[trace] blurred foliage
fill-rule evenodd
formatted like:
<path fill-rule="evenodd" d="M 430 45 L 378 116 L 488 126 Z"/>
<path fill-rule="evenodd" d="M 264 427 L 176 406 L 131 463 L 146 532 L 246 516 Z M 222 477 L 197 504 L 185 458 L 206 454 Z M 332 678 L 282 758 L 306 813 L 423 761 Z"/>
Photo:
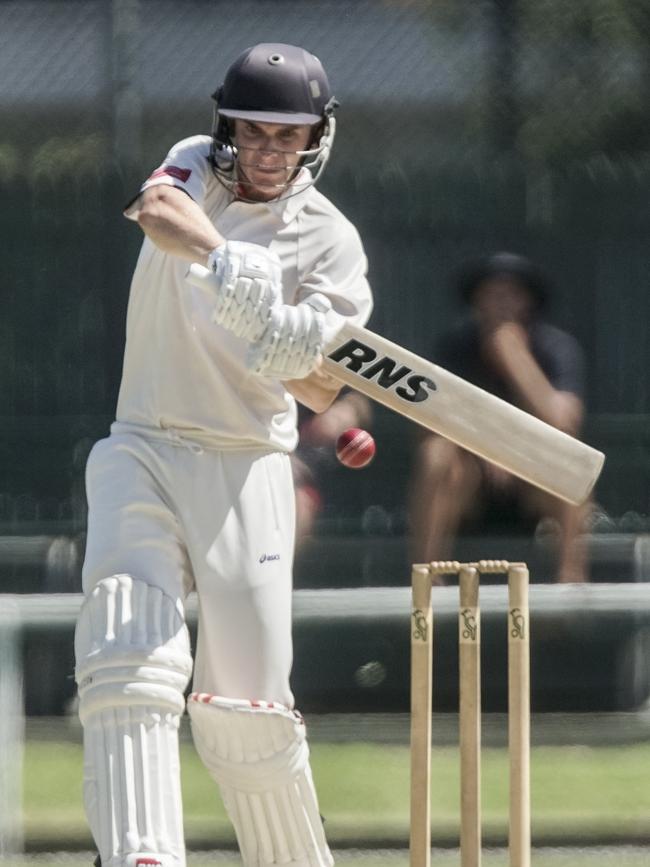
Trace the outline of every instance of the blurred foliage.
<path fill-rule="evenodd" d="M 485 37 L 484 50 L 477 53 L 477 62 L 486 64 L 481 87 L 466 110 L 467 132 L 483 137 L 488 150 L 511 150 L 527 161 L 557 163 L 564 160 L 585 160 L 600 152 L 607 155 L 639 154 L 650 150 L 650 120 L 647 109 L 650 86 L 650 4 L 643 0 L 514 0 L 443 0 L 425 5 L 433 24 L 459 34 L 479 27 Z"/>
<path fill-rule="evenodd" d="M 650 118 L 647 107 L 650 90 L 650 1 L 642 0 L 377 0 L 377 26 L 363 56 L 363 77 L 383 86 L 388 76 L 396 85 L 395 93 L 409 93 L 409 68 L 440 68 L 440 89 L 435 97 L 423 97 L 415 89 L 405 105 L 398 99 L 389 107 L 394 128 L 400 130 L 399 149 L 387 133 L 382 101 L 344 99 L 341 129 L 345 131 L 336 147 L 335 160 L 350 145 L 354 152 L 369 152 L 378 140 L 390 144 L 381 160 L 401 159 L 409 167 L 433 154 L 436 160 L 469 158 L 491 163 L 496 155 L 508 155 L 527 162 L 558 165 L 562 161 L 586 160 L 600 153 L 613 157 L 650 152 Z M 116 101 L 123 90 L 141 108 L 146 166 L 178 138 L 179 129 L 195 129 L 202 117 L 208 124 L 209 101 L 170 99 L 153 110 L 146 100 L 146 74 L 127 64 L 118 80 L 108 75 L 105 82 L 106 99 L 94 104 L 46 106 L 37 111 L 27 103 L 0 116 L 0 179 L 19 170 L 38 177 L 76 167 L 77 171 L 92 171 L 113 149 L 121 129 Z M 101 16 L 93 17 L 90 3 L 85 27 L 104 45 L 114 64 L 138 44 L 139 35 L 122 50 Z M 297 28 L 322 28 L 325 44 L 333 39 L 331 19 L 318 18 L 328 5 L 314 2 L 295 5 Z M 46 34 L 49 3 L 34 4 L 41 14 L 41 31 Z M 57 71 L 59 87 L 70 72 L 65 61 Z M 34 50 L 45 58 L 54 49 L 42 44 Z M 190 61 L 179 52 L 171 67 Z M 361 20 L 372 4 L 363 2 L 358 13 Z M 354 96 L 354 78 L 345 81 Z M 159 4 L 153 1 L 139 5 L 153 9 Z M 21 153 L 23 169 L 17 165 L 16 152 Z M 258 4 L 267 13 L 271 4 Z M 451 97 L 445 86 L 456 88 Z"/>
<path fill-rule="evenodd" d="M 72 135 L 70 137 L 58 136 L 46 139 L 36 149 L 28 162 L 30 178 L 39 181 L 46 177 L 53 181 L 83 175 L 94 175 L 98 177 L 104 172 L 111 153 L 110 142 L 106 134 L 98 132 L 86 136 Z"/>
<path fill-rule="evenodd" d="M 640 0 L 575 0 L 571 4 L 558 0 L 538 0 L 521 4 L 521 40 L 537 47 L 538 52 L 547 59 L 547 74 L 536 90 L 524 98 L 525 118 L 521 130 L 522 150 L 533 158 L 562 159 L 581 159 L 599 152 L 610 155 L 640 153 L 650 148 L 650 126 L 647 113 L 647 99 L 650 82 L 650 6 Z"/>
<path fill-rule="evenodd" d="M 14 177 L 19 171 L 20 160 L 17 147 L 9 142 L 2 142 L 0 145 L 0 182 Z"/>

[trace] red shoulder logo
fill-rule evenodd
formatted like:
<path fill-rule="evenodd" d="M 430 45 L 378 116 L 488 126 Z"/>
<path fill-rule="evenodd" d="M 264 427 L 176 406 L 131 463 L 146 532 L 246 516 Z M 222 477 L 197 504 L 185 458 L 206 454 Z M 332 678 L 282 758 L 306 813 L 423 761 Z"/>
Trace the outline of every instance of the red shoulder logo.
<path fill-rule="evenodd" d="M 163 165 L 152 173 L 149 180 L 165 176 L 169 176 L 177 179 L 184 183 L 186 183 L 191 175 L 192 171 L 189 169 L 185 169 L 171 165 L 165 166 Z"/>

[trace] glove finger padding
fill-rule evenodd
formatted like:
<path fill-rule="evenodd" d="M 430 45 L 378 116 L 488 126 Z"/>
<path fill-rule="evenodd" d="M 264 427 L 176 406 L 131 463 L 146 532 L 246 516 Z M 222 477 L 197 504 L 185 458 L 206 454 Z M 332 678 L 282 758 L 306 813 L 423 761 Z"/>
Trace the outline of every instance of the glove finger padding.
<path fill-rule="evenodd" d="M 275 253 L 260 245 L 243 242 L 228 241 L 223 245 L 217 248 L 208 256 L 208 263 L 216 292 L 215 303 L 212 317 L 213 321 L 231 331 L 237 336 L 249 340 L 257 340 L 262 334 L 268 322 L 270 310 L 282 299 L 282 272 L 280 260 Z"/>
<path fill-rule="evenodd" d="M 314 369 L 322 351 L 325 328 L 325 313 L 331 309 L 331 305 L 327 297 L 318 293 L 295 306 L 289 305 L 277 305 L 272 309 L 267 326 L 259 339 L 250 346 L 247 363 L 250 370 L 258 374 L 283 379 L 295 379 L 304 378 Z"/>
<path fill-rule="evenodd" d="M 333 860 L 325 839 L 310 769 L 304 724 L 300 715 L 279 704 L 227 699 L 194 692 L 187 700 L 194 739 L 199 755 L 220 788 L 225 805 L 236 832 L 245 867 L 282 864 L 298 867 L 331 867 Z"/>

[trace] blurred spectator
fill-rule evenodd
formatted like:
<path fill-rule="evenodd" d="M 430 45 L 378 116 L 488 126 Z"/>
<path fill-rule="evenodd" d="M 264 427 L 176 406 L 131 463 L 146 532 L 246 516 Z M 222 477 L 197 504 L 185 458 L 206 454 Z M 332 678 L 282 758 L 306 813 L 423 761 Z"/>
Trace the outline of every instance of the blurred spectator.
<path fill-rule="evenodd" d="M 336 465 L 336 440 L 341 433 L 352 427 L 367 428 L 371 422 L 372 412 L 369 400 L 359 393 L 344 389 L 335 401 L 324 413 L 315 414 L 299 403 L 299 444 L 295 452 L 291 455 L 296 499 L 296 544 L 299 545 L 303 538 L 311 534 L 315 521 L 322 509 L 327 476 Z"/>
<path fill-rule="evenodd" d="M 456 286 L 470 313 L 459 326 L 443 336 L 433 357 L 436 363 L 480 387 L 516 405 L 571 435 L 578 436 L 583 416 L 583 354 L 574 338 L 545 321 L 542 315 L 549 289 L 548 281 L 537 267 L 520 255 L 499 252 L 463 269 Z M 496 466 L 482 460 L 441 437 L 424 432 L 417 446 L 409 503 L 413 562 L 451 559 L 456 534 L 465 521 L 513 506 L 521 518 L 554 519 L 560 536 L 556 580 L 564 583 L 588 581 L 583 546 L 575 544 L 586 517 L 586 507 L 576 508 L 524 482 Z"/>

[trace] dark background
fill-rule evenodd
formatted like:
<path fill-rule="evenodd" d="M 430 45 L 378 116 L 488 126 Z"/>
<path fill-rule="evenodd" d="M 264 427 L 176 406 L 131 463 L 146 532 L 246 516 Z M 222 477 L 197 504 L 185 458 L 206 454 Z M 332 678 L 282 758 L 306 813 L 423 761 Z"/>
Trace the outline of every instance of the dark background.
<path fill-rule="evenodd" d="M 609 529 L 647 530 L 650 492 L 650 415 L 648 323 L 650 319 L 648 220 L 650 204 L 650 8 L 646 2 L 535 0 L 336 2 L 161 2 L 154 0 L 0 2 L 0 306 L 0 528 L 9 537 L 60 536 L 58 550 L 49 551 L 49 589 L 78 589 L 76 568 L 85 524 L 83 469 L 90 445 L 109 430 L 119 383 L 129 282 L 140 242 L 140 230 L 121 216 L 121 207 L 176 140 L 211 128 L 211 95 L 233 57 L 253 42 L 279 40 L 301 44 L 320 55 L 342 104 L 333 156 L 320 186 L 359 227 L 369 258 L 376 308 L 370 327 L 423 355 L 460 312 L 449 278 L 464 258 L 505 248 L 528 255 L 545 267 L 555 282 L 550 318 L 580 339 L 588 361 L 587 440 L 609 456 L 595 496 Z M 379 456 L 363 473 L 333 472 L 323 525 L 340 533 L 402 534 L 413 426 L 378 408 L 374 424 Z M 3 590 L 42 590 L 46 571 L 37 572 L 9 547 L 2 573 Z"/>

